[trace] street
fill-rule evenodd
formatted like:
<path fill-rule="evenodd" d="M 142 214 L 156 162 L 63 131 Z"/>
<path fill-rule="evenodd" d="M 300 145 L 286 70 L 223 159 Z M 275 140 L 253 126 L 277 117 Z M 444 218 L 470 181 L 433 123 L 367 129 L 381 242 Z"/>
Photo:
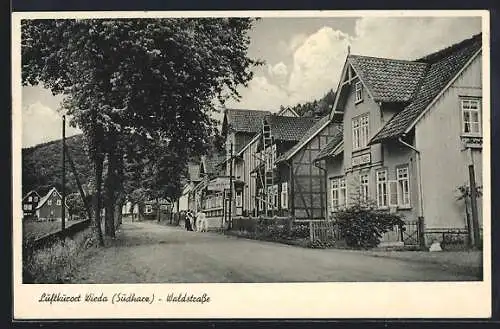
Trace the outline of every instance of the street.
<path fill-rule="evenodd" d="M 395 259 L 388 257 L 376 257 L 364 251 L 306 249 L 298 247 L 226 236 L 216 233 L 201 233 L 186 231 L 179 227 L 170 227 L 156 224 L 152 222 L 136 222 L 124 221 L 113 244 L 99 250 L 85 260 L 85 265 L 80 267 L 74 276 L 73 283 L 242 283 L 257 282 L 261 283 L 282 282 L 336 282 L 405 281 L 461 281 L 480 280 L 480 273 L 459 269 L 434 263 L 417 262 L 410 259 Z"/>

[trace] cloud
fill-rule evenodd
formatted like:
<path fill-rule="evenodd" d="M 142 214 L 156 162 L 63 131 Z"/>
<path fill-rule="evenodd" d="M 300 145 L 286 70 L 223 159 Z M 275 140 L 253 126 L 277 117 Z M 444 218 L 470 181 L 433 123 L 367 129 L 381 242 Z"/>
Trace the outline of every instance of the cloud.
<path fill-rule="evenodd" d="M 268 65 L 268 74 L 271 79 L 276 83 L 280 85 L 285 84 L 287 80 L 288 76 L 288 71 L 287 67 L 283 62 L 279 62 L 279 63 L 273 66 L 274 65 Z"/>
<path fill-rule="evenodd" d="M 62 116 L 55 110 L 38 101 L 24 106 L 22 110 L 22 144 L 23 148 L 50 141 L 60 139 L 62 135 Z M 66 127 L 66 136 L 68 137 L 80 133 L 81 131 L 68 125 Z"/>
<path fill-rule="evenodd" d="M 244 105 L 253 108 L 295 104 L 320 98 L 330 89 L 336 89 L 347 53 L 347 46 L 351 44 L 351 53 L 369 56 L 385 57 L 399 59 L 416 59 L 469 37 L 481 31 L 481 18 L 435 17 L 367 17 L 356 19 L 353 36 L 326 26 L 309 35 L 296 35 L 286 44 L 289 50 L 293 49 L 292 62 L 288 67 L 284 64 L 285 58 L 277 64 L 268 66 L 268 79 L 264 76 L 255 76 L 246 90 L 242 91 L 243 98 L 239 107 Z M 288 76 L 288 81 L 283 81 L 284 76 Z"/>

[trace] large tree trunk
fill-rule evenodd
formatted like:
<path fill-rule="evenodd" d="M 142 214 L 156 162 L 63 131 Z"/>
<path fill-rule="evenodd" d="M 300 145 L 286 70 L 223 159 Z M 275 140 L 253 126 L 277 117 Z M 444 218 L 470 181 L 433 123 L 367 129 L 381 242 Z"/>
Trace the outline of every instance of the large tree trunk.
<path fill-rule="evenodd" d="M 105 183 L 105 188 L 107 199 L 106 205 L 105 226 L 105 235 L 114 238 L 116 225 L 115 222 L 115 211 L 118 194 L 121 187 L 120 184 L 121 180 L 120 161 L 121 152 L 117 142 L 117 137 L 114 133 L 110 133 L 108 137 L 108 168 Z"/>
<path fill-rule="evenodd" d="M 102 156 L 96 155 L 94 161 L 95 169 L 95 173 L 96 183 L 94 197 L 94 231 L 97 236 L 99 245 L 104 247 L 104 241 L 102 232 L 101 227 L 101 219 L 102 197 L 102 180 L 104 157 Z"/>
<path fill-rule="evenodd" d="M 160 199 L 156 198 L 157 211 L 156 215 L 157 219 L 157 222 L 160 222 L 160 207 L 159 200 Z"/>

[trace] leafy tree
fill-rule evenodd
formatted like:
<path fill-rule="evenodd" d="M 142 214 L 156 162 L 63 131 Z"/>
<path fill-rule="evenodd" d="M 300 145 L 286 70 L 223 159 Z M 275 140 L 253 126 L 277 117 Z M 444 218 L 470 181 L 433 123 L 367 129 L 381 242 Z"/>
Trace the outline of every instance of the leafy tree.
<path fill-rule="evenodd" d="M 69 210 L 69 215 L 73 217 L 74 216 L 81 217 L 85 218 L 87 216 L 85 212 L 85 206 L 80 194 L 78 193 L 71 193 L 67 195 L 65 200 Z"/>
<path fill-rule="evenodd" d="M 102 195 L 103 176 L 105 172 L 109 207 L 114 204 L 115 198 L 110 191 L 119 189 L 122 158 L 126 155 L 119 146 L 133 136 L 139 136 L 159 143 L 176 154 L 203 152 L 208 137 L 215 130 L 215 122 L 209 115 L 210 111 L 215 111 L 215 98 L 222 104 L 230 97 L 240 97 L 237 91 L 238 86 L 247 84 L 253 75 L 251 68 L 262 63 L 248 58 L 247 53 L 249 42 L 247 31 L 252 27 L 253 19 L 245 18 L 179 18 L 173 19 L 151 19 L 23 20 L 22 25 L 22 76 L 24 85 L 35 85 L 41 83 L 55 94 L 64 94 L 63 108 L 71 118 L 70 124 L 79 127 L 84 133 L 88 155 L 92 163 L 94 180 L 94 204 L 95 228 L 100 244 L 104 243 L 100 226 L 100 210 L 102 206 Z M 115 234 L 108 222 L 109 235 Z"/>

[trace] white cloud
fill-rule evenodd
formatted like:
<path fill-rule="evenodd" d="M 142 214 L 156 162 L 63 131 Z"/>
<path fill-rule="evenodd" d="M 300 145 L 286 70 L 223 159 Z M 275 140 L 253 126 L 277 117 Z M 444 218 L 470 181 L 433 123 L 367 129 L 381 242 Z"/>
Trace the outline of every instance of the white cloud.
<path fill-rule="evenodd" d="M 273 65 L 268 65 L 268 74 L 271 79 L 277 84 L 282 85 L 286 83 L 288 76 L 288 69 L 286 65 L 282 62 L 277 63 L 279 64 Z"/>
<path fill-rule="evenodd" d="M 370 17 L 356 20 L 354 35 L 350 35 L 330 27 L 324 27 L 309 36 L 301 35 L 294 36 L 287 44 L 288 49 L 293 49 L 293 64 L 288 67 L 281 62 L 268 68 L 269 79 L 263 76 L 257 76 L 250 82 L 249 87 L 242 92 L 243 98 L 239 105 L 240 107 L 257 108 L 262 107 L 267 108 L 282 105 L 291 105 L 320 98 L 330 89 L 336 89 L 340 75 L 347 53 L 347 45 L 351 44 L 351 53 L 363 55 L 405 59 L 415 59 L 456 43 L 481 31 L 481 22 L 479 18 L 439 18 L 433 17 L 417 18 L 413 17 L 401 18 L 392 17 L 388 18 Z M 287 72 L 288 82 L 275 78 L 278 76 L 283 77 Z"/>
<path fill-rule="evenodd" d="M 22 147 L 29 147 L 37 144 L 59 139 L 62 137 L 62 116 L 55 110 L 39 102 L 37 102 L 24 106 L 22 112 Z M 66 134 L 67 137 L 80 133 L 82 131 L 69 126 L 68 121 L 67 119 Z"/>

